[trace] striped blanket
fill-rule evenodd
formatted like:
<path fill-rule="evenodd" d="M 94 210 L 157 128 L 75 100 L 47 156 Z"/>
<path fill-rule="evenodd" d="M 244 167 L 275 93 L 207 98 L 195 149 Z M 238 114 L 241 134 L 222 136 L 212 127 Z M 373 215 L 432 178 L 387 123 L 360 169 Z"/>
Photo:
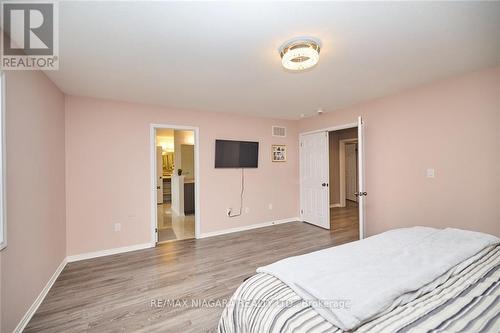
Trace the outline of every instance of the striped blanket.
<path fill-rule="evenodd" d="M 356 328 L 355 332 L 493 332 L 500 333 L 500 245 L 484 250 L 469 264 L 442 282 L 429 292 L 425 292 L 407 303 L 393 306 L 369 321 Z M 330 332 L 341 333 L 342 330 L 334 326 L 322 317 L 306 302 L 285 284 L 273 276 L 263 273 L 259 273 L 245 281 L 237 290 L 226 307 L 221 317 L 218 328 L 219 333 L 309 332 Z"/>

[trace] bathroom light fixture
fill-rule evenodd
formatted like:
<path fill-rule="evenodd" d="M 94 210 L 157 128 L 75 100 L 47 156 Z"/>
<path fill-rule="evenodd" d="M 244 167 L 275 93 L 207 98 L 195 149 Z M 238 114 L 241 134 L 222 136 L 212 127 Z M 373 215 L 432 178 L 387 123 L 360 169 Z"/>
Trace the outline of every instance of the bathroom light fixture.
<path fill-rule="evenodd" d="M 319 61 L 320 43 L 318 40 L 310 37 L 299 37 L 290 40 L 284 43 L 279 50 L 282 61 L 282 66 L 286 69 L 294 71 L 300 71 L 308 69 L 316 65 Z"/>

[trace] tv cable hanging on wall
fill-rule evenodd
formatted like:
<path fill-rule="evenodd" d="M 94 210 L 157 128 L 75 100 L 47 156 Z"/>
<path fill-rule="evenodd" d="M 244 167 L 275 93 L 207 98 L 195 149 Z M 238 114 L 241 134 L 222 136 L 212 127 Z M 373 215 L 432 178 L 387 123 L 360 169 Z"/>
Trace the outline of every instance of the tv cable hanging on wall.
<path fill-rule="evenodd" d="M 242 215 L 243 205 L 243 199 L 245 186 L 244 185 L 244 168 L 242 168 L 241 171 L 241 184 L 240 201 L 240 205 L 239 210 L 237 214 L 232 214 L 232 212 L 230 208 L 228 211 L 228 217 L 233 218 L 233 217 L 237 217 Z"/>

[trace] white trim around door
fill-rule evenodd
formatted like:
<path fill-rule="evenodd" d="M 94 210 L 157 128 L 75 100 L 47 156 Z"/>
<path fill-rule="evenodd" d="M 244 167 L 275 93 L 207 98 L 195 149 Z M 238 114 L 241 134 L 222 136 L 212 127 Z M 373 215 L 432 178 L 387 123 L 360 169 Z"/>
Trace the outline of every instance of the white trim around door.
<path fill-rule="evenodd" d="M 360 115 L 358 118 L 358 176 L 358 196 L 359 218 L 359 238 L 362 239 L 365 237 L 365 227 L 366 223 L 365 208 L 365 202 L 367 194 L 365 187 L 365 164 L 364 145 L 365 141 L 364 134 L 364 124 L 363 120 Z"/>
<path fill-rule="evenodd" d="M 315 130 L 304 132 L 299 134 L 299 136 L 302 135 L 310 134 L 320 132 L 328 132 L 335 131 L 352 128 L 356 128 L 358 125 L 355 121 L 354 123 L 350 123 L 336 126 L 326 128 Z"/>
<path fill-rule="evenodd" d="M 201 223 L 200 204 L 200 178 L 199 143 L 199 127 L 167 124 L 150 124 L 150 186 L 151 192 L 150 196 L 151 212 L 151 245 L 152 247 L 156 246 L 158 234 L 156 231 L 157 225 L 157 201 L 156 178 L 156 129 L 190 130 L 194 132 L 194 154 L 195 176 L 195 238 L 200 238 L 200 227 Z"/>

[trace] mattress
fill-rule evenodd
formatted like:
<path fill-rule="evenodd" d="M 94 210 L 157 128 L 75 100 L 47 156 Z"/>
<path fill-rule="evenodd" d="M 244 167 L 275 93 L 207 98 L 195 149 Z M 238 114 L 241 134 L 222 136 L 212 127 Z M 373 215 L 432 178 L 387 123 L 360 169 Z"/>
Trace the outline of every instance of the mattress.
<path fill-rule="evenodd" d="M 424 292 L 418 297 L 407 303 L 391 307 L 386 311 L 357 327 L 354 332 L 500 332 L 500 245 L 489 247 L 455 274 L 443 280 L 433 290 Z M 237 290 L 228 303 L 222 314 L 218 327 L 220 333 L 243 332 L 247 333 L 282 332 L 332 332 L 339 333 L 343 331 L 323 318 L 315 309 L 284 283 L 275 277 L 264 273 L 259 273 L 246 280 Z M 338 300 L 338 306 L 349 306 L 342 300 Z"/>

